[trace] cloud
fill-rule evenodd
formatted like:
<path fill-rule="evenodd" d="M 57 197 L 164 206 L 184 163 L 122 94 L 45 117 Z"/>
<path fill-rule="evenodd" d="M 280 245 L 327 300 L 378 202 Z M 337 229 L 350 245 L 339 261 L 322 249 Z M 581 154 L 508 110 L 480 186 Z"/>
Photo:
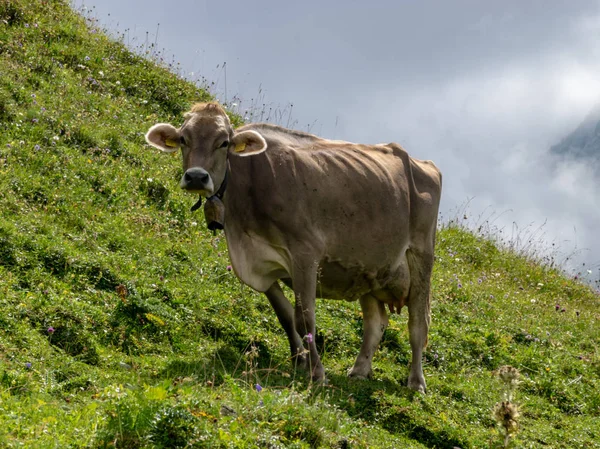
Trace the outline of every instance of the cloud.
<path fill-rule="evenodd" d="M 392 92 L 386 90 L 373 97 L 367 116 L 377 116 L 385 121 L 380 126 L 388 140 L 400 139 L 410 153 L 422 158 L 433 159 L 444 172 L 444 199 L 442 209 L 446 211 L 472 197 L 470 214 L 478 215 L 489 206 L 502 216 L 495 223 L 498 227 L 510 229 L 515 221 L 522 227 L 542 227 L 550 250 L 555 242 L 565 256 L 577 251 L 570 259 L 570 267 L 575 268 L 585 261 L 600 268 L 600 241 L 596 238 L 600 224 L 600 210 L 598 168 L 588 161 L 562 159 L 548 153 L 548 148 L 574 129 L 600 98 L 600 64 L 594 62 L 586 65 L 564 55 L 541 55 L 527 65 L 521 62 L 506 65 L 502 71 L 483 69 L 434 85 L 429 85 L 416 89 L 412 86 L 400 86 Z M 359 123 L 350 123 L 349 128 L 356 128 Z"/>

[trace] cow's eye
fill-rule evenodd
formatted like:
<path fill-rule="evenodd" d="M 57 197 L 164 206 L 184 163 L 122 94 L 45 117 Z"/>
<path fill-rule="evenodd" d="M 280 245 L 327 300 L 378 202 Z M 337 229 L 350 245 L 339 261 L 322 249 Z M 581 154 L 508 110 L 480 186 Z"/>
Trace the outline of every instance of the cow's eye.
<path fill-rule="evenodd" d="M 223 142 L 220 146 L 220 148 L 228 148 L 230 143 L 227 140 Z"/>

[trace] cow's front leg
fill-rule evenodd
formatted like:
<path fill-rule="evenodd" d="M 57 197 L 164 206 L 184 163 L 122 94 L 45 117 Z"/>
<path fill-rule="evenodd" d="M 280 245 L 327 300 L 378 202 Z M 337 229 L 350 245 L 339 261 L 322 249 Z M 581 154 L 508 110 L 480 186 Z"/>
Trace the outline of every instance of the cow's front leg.
<path fill-rule="evenodd" d="M 372 373 L 372 359 L 374 354 L 377 349 L 384 332 L 387 327 L 389 322 L 384 303 L 369 295 L 360 298 L 360 303 L 363 316 L 363 340 L 359 354 L 353 367 L 349 372 L 349 377 L 366 378 L 371 377 Z"/>
<path fill-rule="evenodd" d="M 316 305 L 316 274 L 317 268 L 315 263 L 313 266 L 305 267 L 295 267 L 292 282 L 296 301 L 294 314 L 296 330 L 302 339 L 305 340 L 308 348 L 308 363 L 312 379 L 316 381 L 323 381 L 325 377 L 324 369 L 322 365 L 317 351 L 315 338 L 316 332 L 315 307 Z"/>
<path fill-rule="evenodd" d="M 294 310 L 291 304 L 285 296 L 277 281 L 275 282 L 265 293 L 277 316 L 279 321 L 287 335 L 289 341 L 294 368 L 297 366 L 301 368 L 307 368 L 304 352 L 304 348 L 302 340 L 295 328 L 294 319 Z"/>

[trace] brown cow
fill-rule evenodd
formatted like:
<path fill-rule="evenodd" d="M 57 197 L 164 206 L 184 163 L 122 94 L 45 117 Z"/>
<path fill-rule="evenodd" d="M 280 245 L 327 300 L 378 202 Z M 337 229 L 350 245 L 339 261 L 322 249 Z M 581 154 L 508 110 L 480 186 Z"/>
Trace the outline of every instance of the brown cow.
<path fill-rule="evenodd" d="M 371 376 L 372 357 L 388 324 L 386 303 L 393 314 L 407 304 L 412 363 L 407 386 L 424 393 L 426 385 L 422 370 L 422 351 L 426 343 L 430 320 L 430 280 L 434 259 L 434 245 L 441 188 L 441 173 L 432 162 L 413 159 L 397 144 L 364 145 L 323 139 L 313 135 L 268 124 L 248 124 L 234 131 L 224 110 L 215 102 L 194 105 L 179 129 L 167 124 L 153 125 L 146 135 L 147 142 L 163 151 L 172 152 L 181 149 L 184 173 L 180 183 L 183 189 L 210 198 L 217 190 L 225 208 L 224 227 L 233 269 L 244 283 L 267 296 L 288 336 L 294 361 L 310 369 L 313 379 L 324 380 L 325 374 L 315 345 L 315 297 L 360 301 L 364 322 L 364 336 L 359 355 L 348 375 L 363 378 Z M 290 286 L 295 293 L 295 307 L 286 299 L 279 285 L 279 279 Z"/>

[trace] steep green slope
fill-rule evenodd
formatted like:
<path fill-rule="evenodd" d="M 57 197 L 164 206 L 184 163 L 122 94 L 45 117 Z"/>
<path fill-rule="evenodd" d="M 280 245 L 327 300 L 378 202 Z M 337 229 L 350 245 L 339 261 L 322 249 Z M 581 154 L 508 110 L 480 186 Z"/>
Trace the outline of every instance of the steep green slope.
<path fill-rule="evenodd" d="M 71 11 L 65 1 L 0 0 L 0 447 L 210 447 L 489 447 L 502 441 L 491 411 L 501 397 L 501 385 L 492 373 L 504 364 L 521 370 L 521 382 L 514 401 L 522 406 L 517 443 L 524 447 L 600 447 L 599 297 L 590 289 L 453 225 L 440 229 L 433 285 L 432 325 L 424 368 L 430 390 L 425 397 L 405 389 L 410 355 L 405 313 L 394 317 L 374 361 L 375 380 L 349 382 L 345 375 L 360 346 L 362 318 L 357 304 L 319 300 L 317 339 L 330 382 L 325 386 L 310 385 L 290 371 L 287 342 L 266 299 L 241 285 L 229 270 L 223 236 L 213 237 L 206 229 L 201 214 L 188 212 L 195 199 L 179 192 L 180 161 L 146 147 L 142 134 L 158 121 L 177 122 L 192 102 L 209 99 L 207 94 L 155 64 L 134 55 Z"/>

